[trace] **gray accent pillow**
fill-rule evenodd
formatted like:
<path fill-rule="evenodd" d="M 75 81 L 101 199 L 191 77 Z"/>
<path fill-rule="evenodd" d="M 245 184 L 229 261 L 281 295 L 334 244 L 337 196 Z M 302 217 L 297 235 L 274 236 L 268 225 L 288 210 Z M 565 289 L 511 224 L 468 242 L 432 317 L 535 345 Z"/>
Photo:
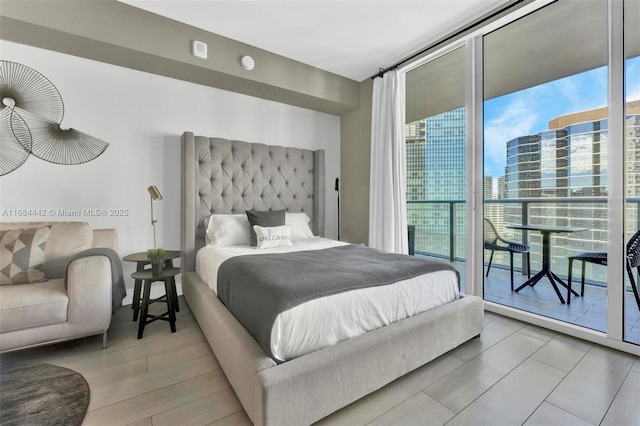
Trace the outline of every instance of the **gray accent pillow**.
<path fill-rule="evenodd" d="M 0 232 L 0 285 L 23 284 L 33 283 L 47 281 L 43 268 L 46 243 L 51 231 L 51 224 L 45 227 L 13 229 Z"/>
<path fill-rule="evenodd" d="M 257 246 L 257 237 L 253 226 L 256 225 L 263 227 L 272 227 L 285 225 L 285 210 L 267 211 L 246 210 L 246 214 L 250 225 L 250 246 Z"/>

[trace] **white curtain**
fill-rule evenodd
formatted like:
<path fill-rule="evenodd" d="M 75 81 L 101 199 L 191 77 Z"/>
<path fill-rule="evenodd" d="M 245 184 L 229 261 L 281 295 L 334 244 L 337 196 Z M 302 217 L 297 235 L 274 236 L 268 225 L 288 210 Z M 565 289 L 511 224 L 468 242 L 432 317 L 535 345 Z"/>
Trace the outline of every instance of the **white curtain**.
<path fill-rule="evenodd" d="M 397 71 L 388 71 L 381 77 L 375 78 L 373 90 L 370 193 L 369 236 L 369 246 L 391 252 L 408 254 L 408 243 L 406 201 L 406 153 L 404 132 L 405 126 L 405 74 Z"/>

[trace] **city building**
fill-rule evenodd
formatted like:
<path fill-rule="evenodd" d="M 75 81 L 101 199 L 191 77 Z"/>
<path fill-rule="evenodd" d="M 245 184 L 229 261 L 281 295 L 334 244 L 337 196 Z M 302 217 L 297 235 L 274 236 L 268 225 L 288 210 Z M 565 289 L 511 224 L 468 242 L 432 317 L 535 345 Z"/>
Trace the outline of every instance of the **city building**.
<path fill-rule="evenodd" d="M 604 251 L 607 243 L 607 130 L 606 107 L 563 115 L 549 121 L 548 129 L 532 135 L 523 135 L 506 142 L 506 164 L 504 176 L 483 178 L 484 214 L 496 227 L 501 234 L 517 239 L 523 239 L 532 245 L 534 252 L 541 250 L 540 234 L 534 233 L 524 236 L 518 231 L 508 229 L 504 226 L 509 223 L 523 223 L 523 203 L 504 203 L 497 200 L 514 199 L 526 199 L 526 222 L 587 227 L 589 231 L 575 234 L 554 236 L 555 246 L 563 248 L 554 253 L 552 261 L 564 269 L 567 256 L 582 251 Z M 451 216 L 452 202 L 465 199 L 465 109 L 454 110 L 406 124 L 408 223 L 416 226 L 416 248 L 417 252 L 447 256 L 452 225 Z M 631 234 L 638 228 L 637 204 L 640 198 L 640 101 L 627 103 L 627 184 L 626 193 L 634 205 L 627 210 L 627 232 Z M 456 257 L 464 258 L 465 203 L 453 203 L 455 219 L 453 224 L 456 241 L 455 249 Z M 597 281 L 605 281 L 605 271 L 588 265 L 589 275 Z M 497 253 L 494 257 L 495 265 L 507 264 L 503 253 Z M 545 198 L 554 200 L 546 204 L 536 200 Z M 585 198 L 594 198 L 593 202 L 586 202 Z"/>
<path fill-rule="evenodd" d="M 466 116 L 464 108 L 459 108 L 410 123 L 405 126 L 407 165 L 407 198 L 408 224 L 416 226 L 415 251 L 449 257 L 451 227 L 455 228 L 455 257 L 464 258 L 464 239 L 466 223 L 466 205 L 464 201 L 466 197 Z M 451 220 L 451 210 L 455 219 Z"/>
<path fill-rule="evenodd" d="M 524 135 L 508 141 L 506 145 L 506 199 L 525 199 L 524 203 L 506 203 L 504 212 L 505 222 L 584 227 L 589 231 L 572 234 L 555 235 L 551 262 L 559 268 L 566 267 L 566 257 L 582 251 L 605 251 L 607 243 L 607 178 L 608 164 L 607 157 L 608 127 L 606 107 L 559 116 L 549 121 L 549 129 L 532 135 Z M 638 167 L 640 156 L 638 149 L 640 113 L 640 101 L 627 103 L 627 124 L 628 144 L 626 151 L 627 197 L 640 197 L 640 186 L 638 182 Z M 627 231 L 631 236 L 637 228 L 637 205 L 633 200 L 627 211 Z M 590 277 L 598 281 L 606 282 L 606 270 L 588 265 Z M 532 251 L 540 250 L 540 234 L 530 233 L 528 240 L 533 247 Z M 541 202 L 536 199 L 553 199 L 553 202 Z M 528 217 L 523 218 L 523 210 Z"/>

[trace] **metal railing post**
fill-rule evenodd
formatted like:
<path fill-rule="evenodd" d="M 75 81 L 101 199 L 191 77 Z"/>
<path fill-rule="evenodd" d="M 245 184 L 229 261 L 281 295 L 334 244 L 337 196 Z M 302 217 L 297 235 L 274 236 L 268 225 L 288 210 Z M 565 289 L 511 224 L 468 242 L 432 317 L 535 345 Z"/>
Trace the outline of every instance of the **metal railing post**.
<path fill-rule="evenodd" d="M 522 223 L 525 225 L 529 224 L 528 211 L 529 203 L 525 201 L 522 204 L 522 209 L 521 213 L 522 219 Z M 529 266 L 526 261 L 526 257 L 527 255 L 523 253 L 521 256 L 522 266 L 522 274 L 526 276 L 529 272 Z M 528 245 L 528 232 L 525 230 L 523 230 L 522 235 L 523 244 Z"/>
<path fill-rule="evenodd" d="M 450 221 L 449 219 L 450 233 L 450 254 L 449 258 L 451 262 L 455 262 L 455 237 L 456 233 L 455 224 L 455 204 L 452 200 L 449 204 L 449 213 Z"/>

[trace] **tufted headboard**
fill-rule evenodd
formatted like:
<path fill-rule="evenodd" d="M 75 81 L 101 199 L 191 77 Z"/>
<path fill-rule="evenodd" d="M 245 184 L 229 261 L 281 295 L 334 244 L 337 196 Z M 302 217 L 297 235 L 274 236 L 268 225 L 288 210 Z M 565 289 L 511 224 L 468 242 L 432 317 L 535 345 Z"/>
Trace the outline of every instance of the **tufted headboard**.
<path fill-rule="evenodd" d="M 305 212 L 311 219 L 310 226 L 315 235 L 324 236 L 325 206 L 324 150 L 317 151 L 199 136 L 194 136 L 193 132 L 185 132 L 182 136 L 182 214 L 181 233 L 182 271 L 195 271 L 195 256 L 198 250 L 205 245 L 205 231 L 203 220 L 213 213 L 243 213 L 247 210 L 276 210 L 285 209 L 290 212 Z"/>

